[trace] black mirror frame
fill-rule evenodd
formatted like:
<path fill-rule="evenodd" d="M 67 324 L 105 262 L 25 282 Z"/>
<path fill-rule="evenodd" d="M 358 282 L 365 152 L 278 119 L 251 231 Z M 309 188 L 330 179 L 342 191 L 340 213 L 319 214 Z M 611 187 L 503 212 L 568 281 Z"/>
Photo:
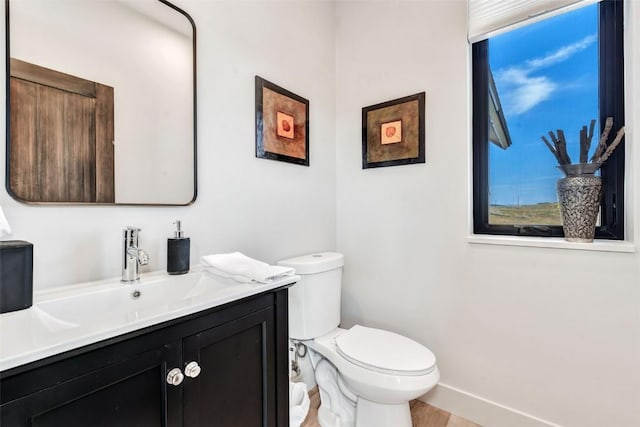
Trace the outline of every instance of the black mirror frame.
<path fill-rule="evenodd" d="M 10 13 L 10 0 L 5 0 L 5 74 L 6 100 L 5 109 L 5 187 L 8 194 L 16 201 L 29 205 L 39 205 L 50 206 L 54 205 L 71 206 L 75 205 L 86 206 L 188 206 L 193 204 L 196 200 L 198 191 L 197 188 L 198 176 L 197 165 L 197 84 L 196 27 L 195 22 L 187 12 L 166 0 L 156 0 L 169 7 L 184 16 L 189 22 L 192 28 L 192 55 L 193 61 L 192 65 L 193 75 L 193 145 L 194 149 L 193 162 L 194 179 L 193 186 L 193 196 L 191 200 L 184 204 L 140 203 L 99 203 L 95 202 L 89 203 L 63 202 L 30 202 L 19 199 L 12 191 L 10 187 L 10 114 Z"/>

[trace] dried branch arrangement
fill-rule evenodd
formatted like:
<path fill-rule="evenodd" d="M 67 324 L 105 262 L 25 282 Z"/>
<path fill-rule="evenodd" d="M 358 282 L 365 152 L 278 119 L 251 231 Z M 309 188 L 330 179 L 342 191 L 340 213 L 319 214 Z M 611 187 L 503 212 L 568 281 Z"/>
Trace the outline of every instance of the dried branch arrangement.
<path fill-rule="evenodd" d="M 591 163 L 600 165 L 605 162 L 621 142 L 625 132 L 624 126 L 620 128 L 612 142 L 607 145 L 607 141 L 610 132 L 613 126 L 613 117 L 608 117 L 594 153 L 590 160 Z M 552 143 L 544 136 L 540 137 L 557 160 L 560 166 L 571 165 L 571 160 L 567 152 L 565 135 L 563 129 L 558 129 L 555 134 L 550 130 L 548 134 L 551 139 Z M 593 136 L 595 120 L 591 120 L 589 128 L 585 125 L 580 131 L 580 163 L 588 163 L 588 154 L 591 147 L 591 143 Z"/>

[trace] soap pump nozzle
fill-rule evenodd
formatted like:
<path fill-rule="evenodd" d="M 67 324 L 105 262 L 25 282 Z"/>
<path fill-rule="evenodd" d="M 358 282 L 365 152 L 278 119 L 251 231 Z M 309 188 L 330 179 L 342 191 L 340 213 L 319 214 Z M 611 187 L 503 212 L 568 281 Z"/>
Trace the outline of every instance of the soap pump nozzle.
<path fill-rule="evenodd" d="M 184 237 L 184 233 L 181 229 L 181 221 L 179 220 L 177 220 L 173 223 L 176 225 L 176 229 L 174 233 L 174 237 L 177 238 L 182 238 Z"/>

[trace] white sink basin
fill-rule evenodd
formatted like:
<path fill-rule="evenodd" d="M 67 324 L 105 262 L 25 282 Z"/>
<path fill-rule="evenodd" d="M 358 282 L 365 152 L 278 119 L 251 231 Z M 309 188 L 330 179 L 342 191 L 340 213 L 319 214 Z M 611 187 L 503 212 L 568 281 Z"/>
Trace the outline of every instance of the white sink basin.
<path fill-rule="evenodd" d="M 35 293 L 33 306 L 28 309 L 0 315 L 0 371 L 109 338 L 201 311 L 294 283 L 298 280 L 300 276 L 287 276 L 268 284 L 239 283 L 210 274 L 197 266 L 188 274 L 176 276 L 159 273 L 143 274 L 139 282 L 132 284 L 121 284 L 119 278 L 115 279 L 70 286 L 53 290 Z"/>
<path fill-rule="evenodd" d="M 156 314 L 174 311 L 214 296 L 220 297 L 226 294 L 237 293 L 239 284 L 224 282 L 204 272 L 198 272 L 179 276 L 171 276 L 167 275 L 144 278 L 134 284 L 125 284 L 115 281 L 93 290 L 38 302 L 36 306 L 47 315 L 70 326 L 79 326 L 102 321 L 130 321 L 147 318 Z"/>

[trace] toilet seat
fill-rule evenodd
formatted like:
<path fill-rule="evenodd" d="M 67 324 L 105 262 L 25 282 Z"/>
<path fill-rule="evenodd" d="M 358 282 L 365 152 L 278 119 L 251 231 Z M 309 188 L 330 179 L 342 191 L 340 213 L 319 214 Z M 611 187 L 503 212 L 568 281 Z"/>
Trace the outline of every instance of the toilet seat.
<path fill-rule="evenodd" d="M 404 376 L 418 376 L 430 374 L 436 368 L 436 360 L 434 354 L 424 346 L 404 336 L 388 331 L 356 325 L 335 338 L 336 352 L 350 362 L 361 367 L 385 374 Z"/>
<path fill-rule="evenodd" d="M 337 369 L 349 390 L 361 399 L 382 404 L 402 404 L 420 396 L 435 386 L 440 376 L 438 368 L 434 361 L 429 373 L 420 375 L 408 370 L 410 365 L 393 364 L 391 371 L 366 365 L 361 361 L 354 362 L 343 355 L 344 350 L 338 350 L 336 341 L 343 335 L 348 333 L 356 327 L 356 325 L 349 330 L 338 328 L 325 335 L 312 340 L 304 341 L 308 348 L 333 364 Z M 370 352 L 380 352 L 382 346 L 387 345 L 389 341 L 384 338 L 380 341 L 375 340 L 377 346 Z M 407 354 L 407 350 L 403 345 L 402 351 Z M 425 348 L 417 343 L 413 342 L 421 348 Z M 348 346 L 344 341 L 343 347 Z M 423 364 L 422 368 L 426 369 Z"/>

